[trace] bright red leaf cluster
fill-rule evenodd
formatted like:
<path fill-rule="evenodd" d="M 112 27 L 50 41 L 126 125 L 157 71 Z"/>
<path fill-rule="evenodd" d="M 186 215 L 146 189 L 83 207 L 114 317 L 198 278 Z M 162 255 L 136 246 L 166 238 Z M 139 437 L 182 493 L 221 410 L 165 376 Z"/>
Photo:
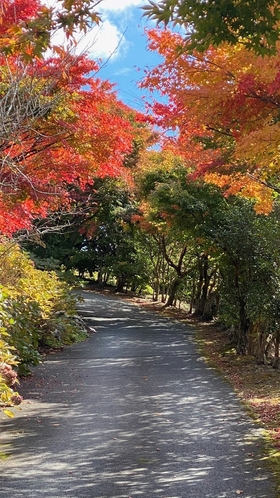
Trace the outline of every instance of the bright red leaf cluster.
<path fill-rule="evenodd" d="M 99 66 L 85 55 L 75 56 L 61 49 L 49 59 L 34 57 L 32 63 L 23 61 L 20 47 L 11 54 L 0 56 L 0 118 L 1 122 L 0 141 L 0 233 L 10 235 L 16 230 L 28 227 L 35 216 L 45 216 L 49 210 L 55 210 L 62 206 L 67 206 L 69 184 L 78 184 L 80 188 L 89 183 L 97 176 L 127 174 L 124 164 L 125 158 L 132 152 L 134 140 L 142 134 L 144 117 L 120 102 L 110 83 L 99 79 L 95 76 Z M 0 29 L 11 40 L 15 22 L 13 11 L 17 14 L 16 22 L 20 22 L 36 15 L 39 5 L 37 1 L 16 0 L 3 8 Z"/>

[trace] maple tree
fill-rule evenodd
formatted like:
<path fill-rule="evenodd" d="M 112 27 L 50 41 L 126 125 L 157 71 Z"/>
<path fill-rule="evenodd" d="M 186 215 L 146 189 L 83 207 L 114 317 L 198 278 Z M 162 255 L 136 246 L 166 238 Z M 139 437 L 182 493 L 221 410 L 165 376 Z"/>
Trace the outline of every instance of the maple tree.
<path fill-rule="evenodd" d="M 162 0 L 158 1 L 148 0 L 150 4 L 143 7 L 145 15 L 159 23 L 179 25 L 185 30 L 185 36 L 190 43 L 185 49 L 190 50 L 195 49 L 203 51 L 211 46 L 216 46 L 226 41 L 232 45 L 241 42 L 245 46 L 259 54 L 273 54 L 276 50 L 276 45 L 280 38 L 279 22 L 280 18 L 279 4 L 274 0 L 242 0 L 238 2 L 231 0 L 210 1 L 206 2 L 194 0 Z"/>
<path fill-rule="evenodd" d="M 57 30 L 62 30 L 70 43 L 75 44 L 74 34 L 78 31 L 86 31 L 94 25 L 98 24 L 101 20 L 96 8 L 102 0 L 58 0 L 57 6 L 48 6 L 38 0 L 1 0 L 0 23 L 0 53 L 5 55 L 20 54 L 26 60 L 31 60 L 35 56 L 41 56 L 48 48 L 53 47 L 52 36 Z"/>
<path fill-rule="evenodd" d="M 67 184 L 77 182 L 81 187 L 87 182 L 91 182 L 93 176 L 117 175 L 122 171 L 126 174 L 123 165 L 125 158 L 133 151 L 133 142 L 143 123 L 143 117 L 118 101 L 110 83 L 88 75 L 97 69 L 96 63 L 85 56 L 71 56 L 66 53 L 64 57 L 53 57 L 47 60 L 39 60 L 29 66 L 25 66 L 22 72 L 14 68 L 12 60 L 8 70 L 2 67 L 0 82 L 1 99 L 0 104 L 0 113 L 3 125 L 0 135 L 1 189 L 0 196 L 2 207 L 0 222 L 1 233 L 9 234 L 25 226 L 35 215 L 45 216 L 49 209 L 55 209 L 63 204 L 67 205 Z M 137 131 L 138 116 L 140 124 Z"/>
<path fill-rule="evenodd" d="M 258 209 L 266 212 L 271 211 L 274 193 L 279 191 L 277 180 L 279 169 L 279 54 L 269 57 L 259 57 L 238 45 L 233 48 L 226 43 L 218 48 L 211 48 L 203 54 L 194 51 L 191 56 L 180 49 L 185 42 L 180 35 L 164 30 L 155 29 L 148 32 L 149 40 L 149 49 L 158 51 L 163 58 L 163 62 L 149 71 L 141 85 L 153 91 L 158 90 L 168 102 L 155 102 L 153 108 L 159 125 L 172 130 L 163 146 L 175 151 L 184 157 L 188 168 L 193 168 L 197 175 L 201 175 L 227 189 L 228 194 L 241 192 L 245 196 L 255 198 Z"/>
<path fill-rule="evenodd" d="M 77 184 L 82 189 L 86 183 L 92 183 L 94 176 L 116 175 L 122 173 L 128 178 L 129 164 L 136 153 L 136 143 L 145 127 L 145 118 L 119 101 L 109 81 L 103 81 L 95 76 L 98 71 L 98 64 L 84 55 L 75 55 L 61 47 L 55 47 L 48 57 L 41 57 L 50 45 L 53 30 L 63 28 L 69 38 L 73 35 L 76 29 L 86 29 L 99 19 L 93 8 L 101 2 L 88 0 L 60 0 L 57 7 L 46 8 L 37 1 L 15 0 L 2 2 L 0 25 L 0 201 L 1 206 L 0 233 L 10 236 L 16 231 L 30 226 L 35 217 L 46 217 L 49 212 L 69 205 L 69 184 Z M 41 21 L 44 28 L 35 35 L 34 29 L 39 27 Z"/>

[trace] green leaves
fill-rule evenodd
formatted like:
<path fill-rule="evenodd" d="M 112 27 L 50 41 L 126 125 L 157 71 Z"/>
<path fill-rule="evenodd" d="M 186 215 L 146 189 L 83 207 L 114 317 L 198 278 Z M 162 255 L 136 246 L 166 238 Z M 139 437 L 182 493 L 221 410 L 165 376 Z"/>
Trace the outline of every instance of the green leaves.
<path fill-rule="evenodd" d="M 238 2 L 231 0 L 222 0 L 218 2 L 214 0 L 203 2 L 195 0 L 163 0 L 156 2 L 149 0 L 149 5 L 143 6 L 145 16 L 160 23 L 178 25 L 184 27 L 189 44 L 187 49 L 191 50 L 195 48 L 200 51 L 204 51 L 212 45 L 216 46 L 224 42 L 235 44 L 240 41 L 249 49 L 260 55 L 266 54 L 271 55 L 276 52 L 276 43 L 280 38 L 280 34 L 278 22 L 280 14 L 278 3 L 273 0 L 242 0 Z"/>
<path fill-rule="evenodd" d="M 16 365 L 20 375 L 28 374 L 31 366 L 37 365 L 42 360 L 38 349 L 42 347 L 54 347 L 65 343 L 69 344 L 78 338 L 79 330 L 73 323 L 71 316 L 76 313 L 75 304 L 75 299 L 70 293 L 70 289 L 67 284 L 59 280 L 54 272 L 43 272 L 34 268 L 33 263 L 26 254 L 21 252 L 18 246 L 10 243 L 0 245 L 0 262 L 1 280 L 4 285 L 0 305 L 0 316 L 2 327 L 0 331 L 0 368 L 2 363 L 9 365 Z M 11 379 L 12 375 L 7 366 L 2 373 Z"/>

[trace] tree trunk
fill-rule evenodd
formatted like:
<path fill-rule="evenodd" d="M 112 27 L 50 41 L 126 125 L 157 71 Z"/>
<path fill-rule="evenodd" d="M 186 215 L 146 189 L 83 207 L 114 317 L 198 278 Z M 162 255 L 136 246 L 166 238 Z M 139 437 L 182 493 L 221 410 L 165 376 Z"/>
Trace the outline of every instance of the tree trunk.
<path fill-rule="evenodd" d="M 210 320 L 213 318 L 212 311 L 212 303 L 209 299 L 209 289 L 211 277 L 208 273 L 209 267 L 209 262 L 207 253 L 199 256 L 198 264 L 199 274 L 195 306 L 195 315 L 200 316 L 205 320 Z"/>
<path fill-rule="evenodd" d="M 247 340 L 247 351 L 249 355 L 254 356 L 258 358 L 260 341 L 260 337 L 261 331 L 259 327 L 259 324 L 252 322 L 254 323 L 250 323 L 250 325 L 248 329 Z"/>
<path fill-rule="evenodd" d="M 239 300 L 239 325 L 238 332 L 237 345 L 237 349 L 236 347 L 237 354 L 242 354 L 242 355 L 246 354 L 247 338 L 247 333 L 249 325 L 249 322 L 246 315 L 246 308 L 245 299 L 241 297 Z"/>
<path fill-rule="evenodd" d="M 165 305 L 166 307 L 175 305 L 176 296 L 178 288 L 181 282 L 181 278 L 180 277 L 176 277 L 172 282 L 170 286 L 169 296 Z"/>
<path fill-rule="evenodd" d="M 124 292 L 125 280 L 123 275 L 121 275 L 117 277 L 116 292 L 124 293 L 122 292 Z"/>
<path fill-rule="evenodd" d="M 207 321 L 211 321 L 216 314 L 217 314 L 216 295 L 217 294 L 213 292 L 212 294 L 208 294 L 207 298 L 205 300 L 203 308 L 203 312 L 202 316 L 203 320 Z"/>
<path fill-rule="evenodd" d="M 166 302 L 167 288 L 165 284 L 161 283 L 160 288 L 161 302 L 164 303 Z"/>
<path fill-rule="evenodd" d="M 98 272 L 98 283 L 101 287 L 103 285 L 102 272 L 102 268 L 100 268 Z"/>
<path fill-rule="evenodd" d="M 153 289 L 153 301 L 158 301 L 160 288 L 160 283 L 158 278 L 156 278 L 154 282 Z"/>
<path fill-rule="evenodd" d="M 275 351 L 274 358 L 272 363 L 272 367 L 275 369 L 278 369 L 279 367 L 279 357 L 280 339 L 280 330 L 278 329 L 277 328 L 275 335 Z"/>
<path fill-rule="evenodd" d="M 192 315 L 195 302 L 196 288 L 196 280 L 197 279 L 193 278 L 192 287 L 192 292 L 189 307 L 189 313 Z"/>
<path fill-rule="evenodd" d="M 262 331 L 260 331 L 259 338 L 258 348 L 257 361 L 258 364 L 264 364 L 265 362 L 265 356 L 266 338 L 266 334 Z"/>

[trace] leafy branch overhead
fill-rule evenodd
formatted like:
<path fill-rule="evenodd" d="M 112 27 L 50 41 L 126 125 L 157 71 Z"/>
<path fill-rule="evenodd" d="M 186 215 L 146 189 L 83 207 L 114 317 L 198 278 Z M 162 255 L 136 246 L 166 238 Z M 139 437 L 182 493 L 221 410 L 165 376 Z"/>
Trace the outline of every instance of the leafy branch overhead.
<path fill-rule="evenodd" d="M 173 135 L 167 134 L 162 146 L 177 152 L 183 159 L 195 178 L 201 177 L 216 184 L 225 189 L 227 195 L 240 194 L 255 200 L 258 211 L 263 213 L 271 211 L 274 198 L 279 188 L 279 92 L 280 88 L 279 55 L 262 57 L 244 48 L 241 43 L 232 48 L 227 44 L 222 44 L 218 47 L 209 49 L 202 54 L 194 50 L 191 57 L 186 51 L 178 52 L 184 44 L 183 37 L 166 29 L 153 29 L 148 32 L 150 50 L 157 51 L 163 59 L 159 65 L 147 71 L 141 86 L 160 93 L 167 101 L 154 103 L 153 110 L 157 123 L 164 130 L 173 130 Z"/>
<path fill-rule="evenodd" d="M 56 7 L 48 7 L 42 4 L 37 0 L 31 2 L 27 0 L 2 0 L 1 4 L 0 21 L 0 52 L 6 56 L 17 53 L 21 53 L 22 57 L 29 61 L 35 56 L 42 56 L 47 49 L 51 47 L 51 35 L 58 30 L 63 30 L 67 39 L 70 43 L 74 43 L 74 36 L 76 32 L 85 32 L 93 26 L 98 25 L 101 20 L 96 8 L 102 0 L 58 0 Z"/>
<path fill-rule="evenodd" d="M 217 46 L 224 42 L 233 45 L 241 41 L 248 48 L 260 55 L 276 53 L 276 45 L 280 38 L 279 24 L 280 14 L 279 3 L 274 0 L 242 0 L 238 2 L 234 0 L 223 0 L 219 1 L 211 0 L 207 2 L 195 0 L 163 0 L 156 2 L 149 0 L 149 4 L 143 7 L 144 16 L 166 25 L 170 23 L 183 27 L 190 43 L 188 47 L 191 51 L 194 48 L 202 52 L 212 45 Z"/>

